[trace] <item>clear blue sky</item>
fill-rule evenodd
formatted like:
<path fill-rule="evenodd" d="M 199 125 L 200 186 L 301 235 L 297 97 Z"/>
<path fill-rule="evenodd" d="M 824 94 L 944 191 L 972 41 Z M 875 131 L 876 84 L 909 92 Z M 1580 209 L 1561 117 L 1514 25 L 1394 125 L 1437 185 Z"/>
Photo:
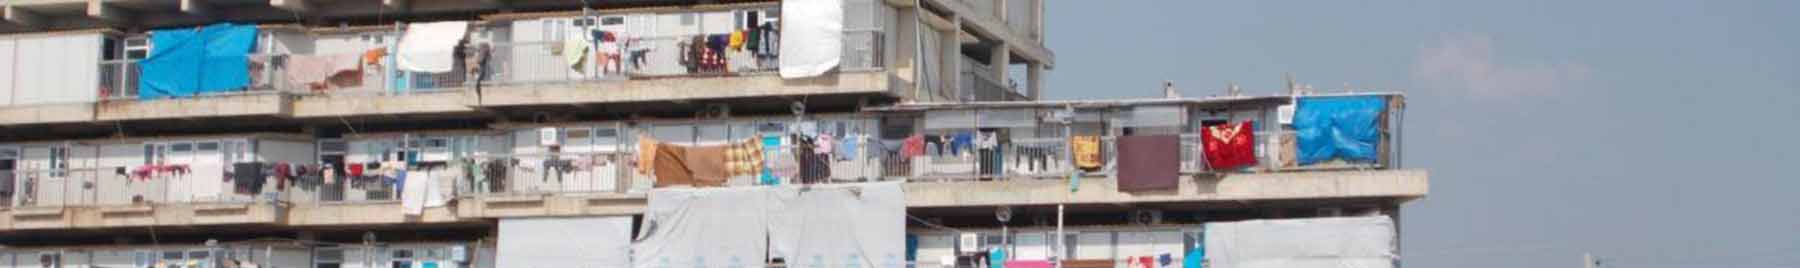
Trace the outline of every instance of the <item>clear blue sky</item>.
<path fill-rule="evenodd" d="M 1281 90 L 1285 71 L 1320 89 L 1375 88 L 1404 91 L 1409 97 L 1404 136 L 1407 167 L 1431 170 L 1431 195 L 1402 207 L 1403 260 L 1406 267 L 1579 267 L 1583 251 L 1608 259 L 1612 267 L 1800 267 L 1800 111 L 1800 1 L 1087 1 L 1051 0 L 1047 5 L 1048 46 L 1058 54 L 1058 66 L 1048 75 L 1046 96 L 1051 99 L 1156 97 L 1160 81 L 1172 79 L 1187 97 L 1217 94 L 1230 80 L 1261 96 Z"/>

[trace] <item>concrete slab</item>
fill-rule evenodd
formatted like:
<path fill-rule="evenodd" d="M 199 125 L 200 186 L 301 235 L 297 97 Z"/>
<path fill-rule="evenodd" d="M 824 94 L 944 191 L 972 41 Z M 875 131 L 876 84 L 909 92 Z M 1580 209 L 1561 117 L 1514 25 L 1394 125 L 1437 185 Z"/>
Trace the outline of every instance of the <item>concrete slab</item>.
<path fill-rule="evenodd" d="M 611 103 L 711 99 L 828 94 L 885 94 L 889 88 L 887 73 L 878 71 L 837 73 L 809 79 L 784 79 L 774 75 L 729 76 L 721 77 L 674 77 L 658 79 L 642 79 L 622 81 L 602 81 L 578 83 L 556 83 L 498 86 L 486 88 L 480 102 L 482 106 L 512 106 L 599 103 Z"/>
<path fill-rule="evenodd" d="M 95 104 L 89 103 L 71 103 L 66 104 L 21 105 L 17 106 L 0 106 L 0 125 L 18 125 L 39 124 L 72 123 L 88 122 L 95 119 Z"/>
<path fill-rule="evenodd" d="M 396 95 L 346 93 L 309 95 L 297 96 L 293 104 L 293 116 L 298 118 L 338 117 L 343 116 L 368 116 L 475 112 L 476 98 L 472 90 L 445 91 Z"/>
<path fill-rule="evenodd" d="M 145 120 L 164 119 L 187 119 L 217 117 L 263 116 L 288 116 L 290 109 L 287 97 L 281 94 L 269 93 L 265 94 L 254 94 L 142 101 L 111 101 L 98 103 L 94 120 L 101 121 Z"/>
<path fill-rule="evenodd" d="M 1423 197 L 1428 191 L 1427 173 L 1421 170 L 1386 170 L 1380 171 L 1296 172 L 1284 173 L 1233 174 L 1218 178 L 1189 176 L 1182 178 L 1177 190 L 1159 192 L 1118 192 L 1116 180 L 1104 178 L 1084 178 L 1080 183 L 1077 191 L 1071 192 L 1067 180 L 1016 180 L 1010 181 L 909 183 L 904 185 L 909 207 L 953 207 L 1013 205 L 1093 204 L 1155 202 L 1240 202 L 1245 201 L 1384 197 L 1407 199 Z"/>
<path fill-rule="evenodd" d="M 307 205 L 298 205 L 289 209 L 286 224 L 292 226 L 372 225 L 423 223 L 446 223 L 464 221 L 463 217 L 458 216 L 453 207 L 446 207 L 426 208 L 421 216 L 403 216 L 400 202 L 396 201 L 377 202 L 338 203 Z"/>

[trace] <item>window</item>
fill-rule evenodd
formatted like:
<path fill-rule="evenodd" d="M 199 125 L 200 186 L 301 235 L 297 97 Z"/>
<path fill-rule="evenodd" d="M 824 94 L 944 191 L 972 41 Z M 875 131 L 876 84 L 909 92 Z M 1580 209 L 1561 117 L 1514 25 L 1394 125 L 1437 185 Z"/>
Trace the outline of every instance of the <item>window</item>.
<path fill-rule="evenodd" d="M 162 163 L 166 160 L 166 145 L 160 144 L 144 144 L 144 165 L 154 165 Z"/>
<path fill-rule="evenodd" d="M 340 155 L 345 154 L 348 150 L 348 143 L 339 139 L 329 139 L 327 140 L 322 140 L 318 142 L 318 151 L 323 155 Z"/>
<path fill-rule="evenodd" d="M 396 249 L 392 251 L 391 268 L 412 268 L 414 254 L 413 250 L 407 249 Z"/>
<path fill-rule="evenodd" d="M 222 142 L 225 148 L 224 153 L 225 161 L 228 163 L 251 162 L 255 161 L 254 149 L 254 143 L 244 140 L 228 140 Z"/>
<path fill-rule="evenodd" d="M 605 26 L 616 25 L 620 25 L 625 23 L 625 18 L 622 16 L 608 16 L 602 17 L 600 19 L 599 25 Z"/>
<path fill-rule="evenodd" d="M 345 260 L 345 252 L 341 249 L 331 248 L 329 249 L 319 249 L 315 251 L 314 258 L 315 268 L 341 268 Z"/>
<path fill-rule="evenodd" d="M 178 153 L 189 152 L 194 151 L 194 145 L 191 143 L 175 143 L 170 146 L 170 151 Z"/>
<path fill-rule="evenodd" d="M 693 13 L 686 13 L 680 15 L 680 25 L 685 26 L 692 26 L 696 24 L 697 19 L 698 15 Z"/>
<path fill-rule="evenodd" d="M 137 36 L 124 39 L 124 55 L 127 60 L 139 60 L 147 57 L 151 48 L 150 43 L 145 36 Z"/>
<path fill-rule="evenodd" d="M 52 177 L 63 177 L 67 176 L 67 170 L 69 167 L 69 152 L 67 146 L 54 146 L 49 149 L 50 155 L 49 163 L 50 175 Z"/>
<path fill-rule="evenodd" d="M 203 142 L 196 145 L 196 146 L 199 151 L 205 152 L 209 152 L 218 151 L 220 148 L 220 143 L 216 142 Z"/>

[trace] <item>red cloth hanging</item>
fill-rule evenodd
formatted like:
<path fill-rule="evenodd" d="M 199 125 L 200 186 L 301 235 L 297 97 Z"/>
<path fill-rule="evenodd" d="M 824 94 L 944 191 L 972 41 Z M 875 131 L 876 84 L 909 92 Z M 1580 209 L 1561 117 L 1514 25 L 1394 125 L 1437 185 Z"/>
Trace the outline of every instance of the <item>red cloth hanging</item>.
<path fill-rule="evenodd" d="M 900 153 L 902 157 L 909 158 L 916 156 L 923 155 L 925 151 L 924 146 L 925 144 L 923 135 L 915 134 L 905 139 L 903 142 L 902 148 Z"/>
<path fill-rule="evenodd" d="M 1227 170 L 1256 165 L 1258 161 L 1255 152 L 1255 144 L 1253 120 L 1232 124 L 1223 124 L 1203 128 L 1202 135 L 1204 155 L 1208 166 L 1212 170 Z"/>

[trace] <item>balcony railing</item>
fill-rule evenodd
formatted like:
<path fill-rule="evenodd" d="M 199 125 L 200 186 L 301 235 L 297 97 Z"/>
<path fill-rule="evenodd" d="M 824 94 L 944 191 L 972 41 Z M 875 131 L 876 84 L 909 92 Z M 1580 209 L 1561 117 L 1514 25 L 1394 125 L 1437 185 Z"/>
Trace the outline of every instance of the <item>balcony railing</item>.
<path fill-rule="evenodd" d="M 232 183 L 223 179 L 224 174 L 217 169 L 209 170 L 196 170 L 191 166 L 182 165 L 179 169 L 172 166 L 163 170 L 145 169 L 148 173 L 138 174 L 139 170 L 121 167 L 7 171 L 14 180 L 0 180 L 13 183 L 6 204 L 15 207 L 25 208 L 44 207 L 114 206 L 182 203 L 247 204 L 260 200 L 279 200 L 277 192 L 259 190 L 243 193 L 236 192 Z M 269 180 L 263 185 L 265 189 L 275 189 L 275 180 Z"/>
<path fill-rule="evenodd" d="M 625 41 L 586 44 L 597 51 L 568 51 L 563 41 L 517 42 L 488 44 L 486 65 L 467 64 L 468 58 L 457 59 L 452 71 L 443 73 L 404 72 L 391 67 L 391 55 L 381 58 L 378 65 L 365 65 L 355 71 L 340 73 L 325 81 L 296 81 L 290 79 L 291 63 L 296 57 L 329 58 L 357 58 L 363 53 L 289 55 L 253 55 L 250 66 L 251 85 L 245 89 L 216 95 L 277 92 L 293 94 L 401 94 L 465 89 L 473 87 L 478 79 L 483 85 L 496 86 L 530 84 L 608 81 L 694 76 L 773 75 L 778 69 L 779 57 L 776 51 L 760 52 L 746 48 L 727 48 L 712 54 L 710 47 L 693 45 L 696 40 L 705 40 L 706 35 L 643 37 Z M 883 66 L 883 37 L 879 29 L 846 30 L 843 59 L 838 69 L 846 71 L 880 70 Z M 137 60 L 114 60 L 101 63 L 98 67 L 101 93 L 106 100 L 136 100 L 141 69 Z M 470 67 L 481 68 L 481 72 L 469 72 Z M 722 59 L 707 62 L 699 58 Z"/>

